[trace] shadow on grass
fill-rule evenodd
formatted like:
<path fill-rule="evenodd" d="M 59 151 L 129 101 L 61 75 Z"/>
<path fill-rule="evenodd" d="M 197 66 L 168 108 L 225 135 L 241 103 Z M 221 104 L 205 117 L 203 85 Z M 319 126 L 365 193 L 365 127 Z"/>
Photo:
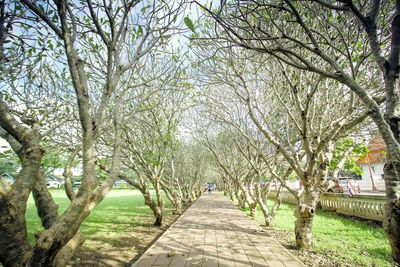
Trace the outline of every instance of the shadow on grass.
<path fill-rule="evenodd" d="M 96 249 L 86 246 L 82 247 L 75 256 L 72 262 L 70 262 L 71 266 L 76 267 L 84 266 L 87 267 L 95 267 L 99 266 L 104 267 L 114 267 L 131 266 L 132 260 L 133 255 L 139 254 L 143 252 L 146 248 L 146 244 L 144 243 L 142 238 L 136 238 L 131 236 L 124 238 L 124 242 L 114 242 L 114 240 L 103 237 L 104 238 L 97 238 L 95 242 L 103 243 L 107 249 Z"/>
<path fill-rule="evenodd" d="M 317 215 L 314 219 L 312 231 L 316 246 L 315 251 L 321 255 L 325 255 L 339 264 L 345 266 L 391 266 L 392 262 L 390 249 L 386 234 L 382 227 L 382 223 L 339 214 L 329 211 L 317 210 Z M 283 239 L 281 241 L 286 248 L 297 251 L 294 245 L 294 225 L 296 219 L 294 215 L 295 205 L 283 203 L 279 209 L 274 222 L 274 228 L 278 231 L 286 232 L 286 234 L 277 234 L 277 239 Z M 257 220 L 262 224 L 263 220 L 262 213 L 258 209 L 257 214 Z M 246 211 L 249 214 L 248 208 Z"/>
<path fill-rule="evenodd" d="M 154 217 L 149 207 L 144 204 L 143 196 L 134 190 L 126 190 L 121 192 L 117 191 L 111 191 L 109 195 L 99 204 L 81 226 L 81 230 L 86 238 L 85 242 L 72 262 L 76 266 L 124 266 L 130 262 L 134 256 L 144 251 L 148 243 L 164 231 L 165 227 L 159 228 L 153 227 Z M 43 229 L 34 204 L 33 198 L 30 197 L 27 207 L 27 211 L 26 216 L 28 228 L 28 235 L 32 245 L 34 240 L 34 233 Z M 70 203 L 63 191 L 52 191 L 55 202 L 59 205 L 59 215 L 67 208 Z M 165 198 L 165 219 L 168 225 L 170 219 L 176 217 L 171 215 L 172 211 L 170 202 Z"/>

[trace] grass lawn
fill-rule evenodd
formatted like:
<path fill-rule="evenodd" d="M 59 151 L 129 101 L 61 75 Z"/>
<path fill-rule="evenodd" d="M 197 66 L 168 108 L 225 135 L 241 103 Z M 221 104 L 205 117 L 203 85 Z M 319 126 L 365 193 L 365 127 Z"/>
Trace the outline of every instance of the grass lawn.
<path fill-rule="evenodd" d="M 317 215 L 314 220 L 313 233 L 316 245 L 315 252 L 325 255 L 336 262 L 341 266 L 391 266 L 390 249 L 386 234 L 381 226 L 368 223 L 348 218 L 329 212 L 318 210 Z M 293 238 L 291 242 L 295 243 L 294 234 L 294 222 L 295 224 L 294 210 L 295 206 L 288 204 L 281 204 L 274 222 L 274 228 L 292 233 Z M 262 212 L 259 209 L 257 212 L 257 219 L 261 224 L 263 220 Z"/>
<path fill-rule="evenodd" d="M 81 265 L 88 266 L 124 266 L 125 263 L 130 261 L 137 253 L 141 253 L 144 248 L 163 230 L 152 226 L 154 219 L 151 210 L 144 203 L 143 197 L 139 191 L 135 190 L 112 190 L 107 196 L 94 210 L 81 226 L 81 230 L 85 236 L 86 240 L 80 252 L 75 260 L 77 266 Z M 39 217 L 37 216 L 36 209 L 32 196 L 28 200 L 26 217 L 28 229 L 29 241 L 34 242 L 34 233 L 42 229 Z M 69 206 L 69 201 L 65 194 L 64 190 L 51 190 L 55 202 L 59 205 L 59 215 Z M 171 204 L 166 199 L 165 204 L 165 221 L 168 225 L 174 218 L 171 214 Z M 103 265 L 98 259 L 105 256 Z"/>

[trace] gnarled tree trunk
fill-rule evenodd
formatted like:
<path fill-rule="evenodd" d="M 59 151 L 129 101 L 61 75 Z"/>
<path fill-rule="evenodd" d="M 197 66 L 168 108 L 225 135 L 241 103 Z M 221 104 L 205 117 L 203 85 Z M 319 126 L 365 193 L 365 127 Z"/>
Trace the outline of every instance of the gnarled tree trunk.
<path fill-rule="evenodd" d="M 389 151 L 387 162 L 384 167 L 384 172 L 386 188 L 387 201 L 384 225 L 392 251 L 392 255 L 395 262 L 400 263 L 400 200 L 398 196 L 400 191 L 399 187 L 400 167 L 400 161 L 392 160 L 392 157 Z"/>
<path fill-rule="evenodd" d="M 251 218 L 255 218 L 256 217 L 256 213 L 257 201 L 252 201 L 254 202 L 248 202 L 249 207 L 250 211 L 250 216 Z"/>
<path fill-rule="evenodd" d="M 8 112 L 8 108 L 0 95 L 0 125 L 6 132 L 1 131 L 3 137 L 10 141 L 9 142 L 21 161 L 21 169 L 14 183 L 8 188 L 0 188 L 0 261 L 5 267 L 10 266 L 26 266 L 30 263 L 33 253 L 32 249 L 28 241 L 25 217 L 26 205 L 32 186 L 39 180 L 40 174 L 40 166 L 43 154 L 43 151 L 39 144 L 39 135 L 34 131 L 22 125 Z"/>
<path fill-rule="evenodd" d="M 295 225 L 295 234 L 296 244 L 299 249 L 303 249 L 308 250 L 312 249 L 314 247 L 313 240 L 312 229 L 312 225 L 316 210 L 316 204 L 318 200 L 316 192 L 314 192 L 309 189 L 305 189 L 300 199 L 300 202 L 295 211 L 296 220 Z"/>
<path fill-rule="evenodd" d="M 180 200 L 176 202 L 174 209 L 173 214 L 180 215 L 183 213 L 182 206 L 182 200 L 181 202 Z"/>
<path fill-rule="evenodd" d="M 48 191 L 46 183 L 41 173 L 38 181 L 35 182 L 32 190 L 33 196 L 39 217 L 40 217 L 42 222 L 42 226 L 46 229 L 50 228 L 54 223 L 57 219 L 58 215 L 58 205 L 54 202 L 52 197 L 49 191 Z"/>
<path fill-rule="evenodd" d="M 156 218 L 154 223 L 153 225 L 158 227 L 163 225 L 163 213 L 161 209 L 157 206 L 156 207 L 154 211 L 153 211 L 155 218 Z"/>
<path fill-rule="evenodd" d="M 241 193 L 240 193 L 236 195 L 237 201 L 238 199 L 238 204 L 239 208 L 244 210 L 246 207 L 246 200 L 243 194 Z"/>
<path fill-rule="evenodd" d="M 268 184 L 262 191 L 259 182 L 256 187 L 256 197 L 261 211 L 264 217 L 265 226 L 267 227 L 271 227 L 275 218 L 276 213 L 279 207 L 281 202 L 280 197 L 280 193 L 282 188 L 281 186 L 277 192 L 276 200 L 271 210 L 271 212 L 269 209 L 267 205 L 267 195 L 269 194 L 270 190 L 270 184 Z"/>
<path fill-rule="evenodd" d="M 161 195 L 160 184 L 158 180 L 159 179 L 153 179 L 153 185 L 155 190 L 157 202 L 154 207 L 153 212 L 156 218 L 155 223 L 154 221 L 154 226 L 162 226 L 163 224 L 163 213 L 164 203 Z"/>
<path fill-rule="evenodd" d="M 56 255 L 53 262 L 53 266 L 58 267 L 63 267 L 67 265 L 67 264 L 75 254 L 78 248 L 84 243 L 85 239 L 84 235 L 79 231 L 75 234 L 75 235 Z"/>
<path fill-rule="evenodd" d="M 174 208 L 173 214 L 177 214 L 178 215 L 182 214 L 182 199 L 178 192 L 174 191 L 174 189 L 170 187 L 164 182 L 161 181 L 161 185 L 166 195 L 172 204 L 173 204 Z"/>

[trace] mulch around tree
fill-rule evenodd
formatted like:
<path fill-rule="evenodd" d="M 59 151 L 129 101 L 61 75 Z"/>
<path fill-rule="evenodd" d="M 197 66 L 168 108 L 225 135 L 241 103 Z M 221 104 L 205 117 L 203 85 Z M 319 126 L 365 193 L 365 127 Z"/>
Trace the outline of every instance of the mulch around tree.
<path fill-rule="evenodd" d="M 328 255 L 322 254 L 316 252 L 310 251 L 302 251 L 297 249 L 295 243 L 294 234 L 295 233 L 283 230 L 279 230 L 272 228 L 268 227 L 264 227 L 265 232 L 269 235 L 275 239 L 282 245 L 287 248 L 290 252 L 301 260 L 306 266 L 313 267 L 318 267 L 322 266 L 327 267 L 335 267 L 339 266 L 346 267 L 352 267 L 359 265 L 349 264 L 337 261 Z"/>
<path fill-rule="evenodd" d="M 161 227 L 154 227 L 149 219 L 148 224 L 146 224 L 125 229 L 128 231 L 122 233 L 110 232 L 99 232 L 92 238 L 84 243 L 68 266 L 71 267 L 120 267 L 131 266 L 135 260 L 139 258 L 144 251 L 175 221 L 178 216 L 176 215 L 169 215 L 164 217 L 164 225 Z"/>

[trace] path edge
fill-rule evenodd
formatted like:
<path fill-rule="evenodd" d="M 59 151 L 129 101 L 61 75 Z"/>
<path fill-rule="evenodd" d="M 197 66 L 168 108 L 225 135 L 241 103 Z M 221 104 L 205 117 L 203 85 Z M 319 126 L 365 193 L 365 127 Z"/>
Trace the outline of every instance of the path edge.
<path fill-rule="evenodd" d="M 146 248 L 143 253 L 141 253 L 139 257 L 132 263 L 129 264 L 132 264 L 128 266 L 132 267 L 136 267 L 141 260 L 146 256 L 147 256 L 147 252 L 153 247 L 156 242 L 157 241 L 172 228 L 181 217 L 182 216 L 186 213 L 193 204 L 198 201 L 198 200 L 201 196 L 201 195 L 187 207 L 183 213 L 176 217 L 176 219 L 168 226 L 166 230 L 162 232 L 151 241 Z M 134 257 L 131 262 L 135 259 Z"/>
<path fill-rule="evenodd" d="M 266 233 L 265 231 L 259 223 L 254 219 L 250 217 L 249 216 L 246 212 L 241 209 L 230 199 L 223 195 L 223 197 L 227 198 L 230 203 L 232 203 L 232 205 L 240 211 L 255 225 L 260 230 L 264 231 Z M 282 245 L 283 250 L 294 258 L 301 266 L 306 267 L 305 263 L 302 262 L 297 256 L 292 253 L 285 247 L 276 239 L 272 236 L 268 235 L 268 237 L 269 237 L 279 244 L 281 247 Z"/>

